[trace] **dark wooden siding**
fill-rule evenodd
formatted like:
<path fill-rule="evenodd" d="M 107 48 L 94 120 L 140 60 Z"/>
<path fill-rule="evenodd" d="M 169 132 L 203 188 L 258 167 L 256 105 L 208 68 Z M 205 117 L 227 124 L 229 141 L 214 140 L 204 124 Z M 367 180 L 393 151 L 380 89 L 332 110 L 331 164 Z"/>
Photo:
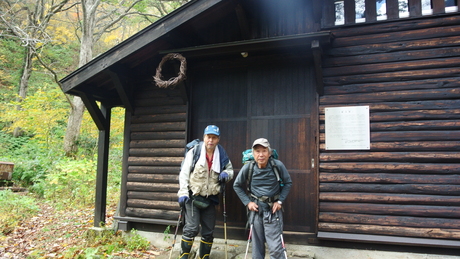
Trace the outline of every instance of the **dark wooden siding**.
<path fill-rule="evenodd" d="M 320 99 L 320 180 L 319 232 L 382 235 L 402 237 L 453 240 L 460 240 L 460 67 L 460 15 L 367 25 L 332 30 L 335 38 L 330 49 L 326 50 L 323 61 L 324 95 Z M 351 106 L 367 104 L 370 108 L 371 149 L 362 151 L 325 151 L 324 138 L 324 107 Z"/>
<path fill-rule="evenodd" d="M 170 224 L 160 220 L 176 220 L 179 209 L 177 205 L 178 175 L 186 140 L 201 138 L 204 127 L 209 123 L 217 124 L 223 133 L 222 143 L 230 154 L 237 171 L 241 166 L 241 152 L 249 147 L 251 142 L 262 133 L 255 131 L 251 132 L 248 128 L 263 128 L 263 135 L 270 138 L 282 155 L 283 162 L 288 164 L 297 182 L 308 182 L 313 188 L 294 187 L 292 196 L 305 201 L 311 206 L 295 207 L 304 218 L 289 213 L 289 229 L 314 232 L 316 228 L 317 176 L 310 171 L 311 153 L 317 148 L 304 141 L 311 141 L 313 132 L 308 128 L 312 120 L 316 122 L 317 106 L 315 97 L 311 64 L 304 58 L 310 50 L 309 43 L 300 50 L 294 47 L 275 49 L 252 49 L 250 56 L 243 61 L 239 50 L 232 54 L 230 58 L 223 56 L 213 57 L 211 66 L 205 57 L 193 56 L 193 52 L 181 52 L 188 60 L 187 81 L 187 91 L 194 93 L 198 89 L 202 95 L 194 100 L 196 105 L 192 110 L 191 121 L 187 123 L 187 107 L 182 103 L 180 91 L 161 90 L 149 85 L 137 89 L 134 97 L 135 111 L 127 127 L 131 131 L 124 192 L 126 202 L 122 215 L 127 221 L 145 218 L 152 219 L 149 223 Z M 253 1 L 230 1 L 203 16 L 195 17 L 191 23 L 180 26 L 165 38 L 171 48 L 187 48 L 213 44 L 309 33 L 319 29 L 318 14 L 313 12 L 312 1 L 287 0 L 282 4 L 277 0 L 257 0 Z M 239 208 L 233 213 L 229 213 L 228 221 L 237 226 L 245 226 L 246 220 L 244 208 L 231 189 L 227 197 L 228 208 Z M 262 94 L 270 99 L 264 107 L 254 105 L 254 114 L 248 114 L 248 86 L 254 83 L 252 97 L 257 101 L 256 94 Z M 288 99 L 275 98 L 286 92 L 283 84 L 289 84 L 291 88 Z M 308 158 L 299 160 L 291 149 L 293 145 L 302 155 L 308 152 Z M 250 62 L 259 68 L 251 70 L 253 78 L 249 79 L 247 66 Z M 296 138 L 281 139 L 279 134 L 294 134 Z M 288 63 L 293 56 L 302 66 Z M 219 96 L 215 103 L 207 102 L 210 97 Z M 268 83 L 277 89 L 276 93 L 267 87 Z M 278 85 L 271 79 L 286 80 Z M 283 69 L 277 68 L 278 62 L 284 62 Z M 145 78 L 152 76 L 150 71 L 144 73 Z M 212 107 L 198 105 L 204 101 Z M 313 117 L 310 113 L 311 107 L 315 107 Z M 241 63 L 235 68 L 235 58 Z M 262 83 L 261 78 L 271 78 Z M 252 122 L 247 116 L 256 118 Z M 186 131 L 187 127 L 191 127 L 191 132 Z M 266 130 L 269 125 L 273 130 Z M 299 145 L 299 140 L 306 145 Z"/>
<path fill-rule="evenodd" d="M 316 132 L 312 126 L 312 121 L 316 121 L 316 98 L 313 69 L 309 61 L 304 58 L 299 59 L 270 61 L 265 60 L 261 63 L 248 57 L 234 68 L 218 69 L 202 65 L 206 70 L 195 70 L 191 79 L 192 89 L 192 115 L 191 126 L 193 138 L 202 137 L 204 127 L 209 124 L 215 124 L 219 126 L 222 132 L 221 143 L 226 149 L 233 163 L 236 175 L 242 166 L 242 152 L 251 147 L 252 142 L 257 138 L 262 137 L 268 138 L 273 148 L 277 150 L 280 156 L 280 160 L 284 163 L 289 171 L 293 181 L 293 186 L 284 207 L 286 211 L 284 224 L 285 230 L 306 233 L 312 233 L 316 232 L 317 182 L 317 176 L 311 168 L 311 160 L 316 154 L 316 147 L 313 136 Z M 247 218 L 245 208 L 230 186 L 231 190 L 227 192 L 227 197 L 228 221 L 232 226 L 245 226 Z"/>
<path fill-rule="evenodd" d="M 247 20 L 249 21 L 251 34 L 253 39 L 261 38 L 274 37 L 299 34 L 313 32 L 317 31 L 320 22 L 314 21 L 319 17 L 314 11 L 313 5 L 318 5 L 317 0 L 307 0 L 303 1 L 293 0 L 283 0 L 282 3 L 278 0 L 257 0 L 255 1 L 243 1 L 244 5 L 248 5 L 247 10 L 250 10 Z"/>
<path fill-rule="evenodd" d="M 187 107 L 184 103 L 179 88 L 173 89 L 161 89 L 151 83 L 139 88 L 135 93 L 135 109 L 131 119 L 128 166 L 128 172 L 126 182 L 126 201 L 125 216 L 165 220 L 177 220 L 179 208 L 177 201 L 178 176 L 184 153 L 185 140 Z"/>

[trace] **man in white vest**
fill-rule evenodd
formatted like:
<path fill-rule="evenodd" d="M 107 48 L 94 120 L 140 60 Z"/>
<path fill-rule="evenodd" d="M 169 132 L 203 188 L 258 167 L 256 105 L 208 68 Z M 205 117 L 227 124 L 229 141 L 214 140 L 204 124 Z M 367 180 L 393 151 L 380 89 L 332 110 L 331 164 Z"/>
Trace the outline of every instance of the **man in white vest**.
<path fill-rule="evenodd" d="M 226 183 L 233 178 L 233 167 L 223 147 L 219 145 L 220 135 L 220 131 L 218 127 L 214 125 L 210 125 L 205 128 L 204 132 L 203 141 L 187 152 L 181 170 L 179 177 L 180 188 L 178 192 L 178 201 L 181 207 L 185 209 L 185 223 L 182 236 L 180 258 L 183 259 L 188 259 L 193 243 L 195 237 L 198 233 L 201 225 L 201 239 L 199 251 L 199 259 L 208 259 L 213 242 L 213 232 L 215 227 L 216 215 L 216 211 L 215 206 L 219 204 L 219 200 L 218 195 L 221 191 L 221 185 Z M 194 154 L 200 155 L 194 165 Z"/>

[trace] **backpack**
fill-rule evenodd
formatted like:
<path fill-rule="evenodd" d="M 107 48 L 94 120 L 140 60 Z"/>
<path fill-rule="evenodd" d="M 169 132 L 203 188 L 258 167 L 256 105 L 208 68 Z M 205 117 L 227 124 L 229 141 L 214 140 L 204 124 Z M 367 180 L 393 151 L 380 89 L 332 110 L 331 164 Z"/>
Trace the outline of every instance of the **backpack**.
<path fill-rule="evenodd" d="M 252 176 L 256 162 L 255 161 L 252 153 L 252 149 L 248 149 L 242 152 L 243 156 L 242 160 L 243 164 L 246 164 L 250 162 L 248 175 L 246 183 L 247 189 L 248 192 L 251 193 L 250 186 L 251 186 Z M 275 162 L 274 159 L 278 159 L 278 155 L 277 151 L 273 148 L 272 153 L 272 154 L 269 159 L 269 162 L 272 167 L 274 173 L 281 188 L 285 185 L 284 184 L 283 180 L 280 176 L 278 167 Z"/>
<path fill-rule="evenodd" d="M 193 172 L 195 165 L 198 160 L 200 155 L 203 142 L 199 139 L 195 139 L 190 142 L 186 144 L 185 148 L 184 157 L 185 158 L 186 154 L 192 149 L 193 149 L 193 160 L 192 165 L 189 172 Z M 227 154 L 223 147 L 219 144 L 218 144 L 217 148 L 218 147 L 220 155 L 220 158 L 221 172 L 229 162 L 229 159 Z M 181 164 L 181 169 L 184 162 L 184 160 L 183 160 Z"/>

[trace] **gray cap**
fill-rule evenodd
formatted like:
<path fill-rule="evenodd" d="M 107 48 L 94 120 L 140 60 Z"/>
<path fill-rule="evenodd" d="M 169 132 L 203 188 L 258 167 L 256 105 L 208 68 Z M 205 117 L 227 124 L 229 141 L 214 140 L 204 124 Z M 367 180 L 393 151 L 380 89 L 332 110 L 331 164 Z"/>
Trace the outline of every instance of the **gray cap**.
<path fill-rule="evenodd" d="M 253 149 L 256 145 L 260 145 L 264 147 L 269 148 L 270 146 L 270 145 L 267 139 L 263 138 L 258 138 L 260 139 L 256 139 L 253 143 L 252 147 Z"/>

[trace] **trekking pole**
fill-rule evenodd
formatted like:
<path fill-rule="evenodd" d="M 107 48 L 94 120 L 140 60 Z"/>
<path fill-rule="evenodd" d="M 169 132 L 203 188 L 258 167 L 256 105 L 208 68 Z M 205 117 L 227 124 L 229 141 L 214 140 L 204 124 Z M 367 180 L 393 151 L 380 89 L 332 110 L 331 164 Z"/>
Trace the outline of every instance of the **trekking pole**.
<path fill-rule="evenodd" d="M 284 252 L 285 258 L 288 259 L 286 247 L 284 241 L 282 231 L 283 233 L 282 227 L 281 229 L 281 224 L 278 216 L 277 215 L 277 220 L 280 227 L 280 232 L 281 230 L 280 235 L 281 241 Z"/>
<path fill-rule="evenodd" d="M 171 251 L 169 257 L 169 259 L 171 259 L 174 247 L 176 240 L 177 235 L 180 223 L 182 216 L 183 209 L 181 205 L 180 209 L 180 213 L 178 219 L 176 228 L 174 237 L 172 246 Z"/>
<path fill-rule="evenodd" d="M 245 259 L 247 258 L 249 247 L 251 241 L 253 228 L 254 212 L 252 211 L 250 212 L 249 221 L 251 222 L 250 227 L 248 238 L 248 241 L 245 254 Z M 252 221 L 251 218 L 251 214 L 252 216 Z"/>
<path fill-rule="evenodd" d="M 224 227 L 224 231 L 225 249 L 225 259 L 227 259 L 227 253 L 228 255 L 227 248 L 227 236 L 226 219 L 227 219 L 226 208 L 225 187 L 225 182 L 222 183 L 223 195 L 223 211 Z"/>

